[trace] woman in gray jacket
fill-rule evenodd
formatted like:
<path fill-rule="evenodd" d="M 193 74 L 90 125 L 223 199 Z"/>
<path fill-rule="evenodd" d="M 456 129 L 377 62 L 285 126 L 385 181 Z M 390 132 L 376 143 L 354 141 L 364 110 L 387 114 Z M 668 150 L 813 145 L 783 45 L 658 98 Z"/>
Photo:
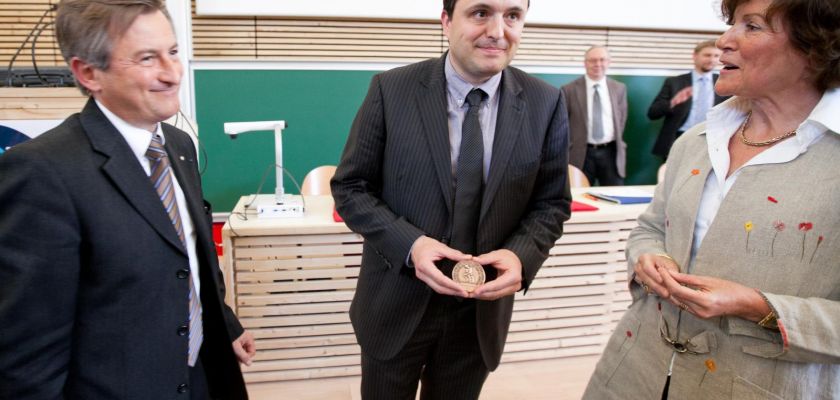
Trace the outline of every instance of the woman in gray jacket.
<path fill-rule="evenodd" d="M 665 180 L 657 187 L 654 199 L 630 237 L 627 252 L 633 302 L 613 334 L 583 396 L 588 399 L 840 399 L 840 188 L 840 20 L 840 2 L 833 0 L 723 0 L 721 8 L 731 27 L 718 40 L 723 68 L 715 88 L 719 95 L 736 95 L 709 112 L 707 122 L 684 133 L 670 152 Z"/>

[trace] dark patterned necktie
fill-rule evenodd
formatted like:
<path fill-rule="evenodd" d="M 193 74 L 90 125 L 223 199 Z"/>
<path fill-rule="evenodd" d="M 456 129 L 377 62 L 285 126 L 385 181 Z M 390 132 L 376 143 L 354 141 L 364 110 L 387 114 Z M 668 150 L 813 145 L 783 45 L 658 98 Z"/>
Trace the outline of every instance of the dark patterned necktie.
<path fill-rule="evenodd" d="M 483 160 L 484 150 L 482 133 L 479 121 L 479 111 L 480 105 L 487 95 L 482 89 L 473 89 L 467 96 L 466 102 L 469 106 L 462 127 L 462 137 L 457 165 L 452 238 L 449 246 L 468 254 L 474 254 L 476 250 L 475 236 L 477 231 L 483 188 Z"/>
<path fill-rule="evenodd" d="M 186 248 L 184 231 L 176 199 L 170 163 L 159 135 L 153 135 L 152 141 L 145 155 L 150 160 L 150 178 L 159 196 L 165 210 L 184 247 Z M 203 337 L 202 309 L 200 301 L 196 295 L 196 290 L 192 277 L 189 277 L 189 312 L 188 316 L 189 330 L 188 366 L 194 366 L 198 356 Z"/>

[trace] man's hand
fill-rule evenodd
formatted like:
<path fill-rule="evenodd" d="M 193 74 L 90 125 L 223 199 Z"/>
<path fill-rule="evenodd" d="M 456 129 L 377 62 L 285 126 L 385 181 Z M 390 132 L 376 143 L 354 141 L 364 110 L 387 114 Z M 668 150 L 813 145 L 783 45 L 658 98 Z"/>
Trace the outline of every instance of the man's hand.
<path fill-rule="evenodd" d="M 675 94 L 672 98 L 670 102 L 670 107 L 673 108 L 682 103 L 688 100 L 692 97 L 692 86 L 688 86 Z"/>
<path fill-rule="evenodd" d="M 255 340 L 253 336 L 249 331 L 246 331 L 232 343 L 234 352 L 240 363 L 250 366 L 252 363 L 252 359 L 256 352 Z"/>
<path fill-rule="evenodd" d="M 635 275 L 634 280 L 649 294 L 654 293 L 665 299 L 670 298 L 670 292 L 664 283 L 663 278 L 659 271 L 661 269 L 666 269 L 675 272 L 679 272 L 679 267 L 671 258 L 656 254 L 646 253 L 639 256 L 634 268 Z"/>
<path fill-rule="evenodd" d="M 522 266 L 520 260 L 512 251 L 505 249 L 499 249 L 473 258 L 473 260 L 483 265 L 490 265 L 498 270 L 498 274 L 496 279 L 478 287 L 469 296 L 475 298 L 482 300 L 494 300 L 513 294 L 522 288 Z"/>
<path fill-rule="evenodd" d="M 443 259 L 448 259 L 458 261 L 470 259 L 471 257 L 451 248 L 436 240 L 426 236 L 422 236 L 414 242 L 411 252 L 411 259 L 414 266 L 416 277 L 424 282 L 436 292 L 440 294 L 453 296 L 468 297 L 468 293 L 459 285 L 441 272 L 434 263 Z"/>

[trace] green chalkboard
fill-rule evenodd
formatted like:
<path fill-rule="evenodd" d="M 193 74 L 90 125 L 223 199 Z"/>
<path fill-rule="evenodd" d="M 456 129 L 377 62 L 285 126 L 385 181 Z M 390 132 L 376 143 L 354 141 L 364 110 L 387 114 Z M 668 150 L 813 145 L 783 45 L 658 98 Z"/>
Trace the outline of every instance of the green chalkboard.
<path fill-rule="evenodd" d="M 203 179 L 204 193 L 217 212 L 230 211 L 240 196 L 257 192 L 264 174 L 268 171 L 261 193 L 273 193 L 275 184 L 274 163 L 274 132 L 255 132 L 243 134 L 234 141 L 223 133 L 223 122 L 285 120 L 289 126 L 283 132 L 284 166 L 299 183 L 312 168 L 320 165 L 337 164 L 353 119 L 366 93 L 371 78 L 377 71 L 319 70 L 197 70 L 194 77 L 196 114 L 205 160 Z M 634 76 L 611 76 L 628 86 L 629 115 L 624 137 L 628 145 L 626 184 L 653 184 L 661 161 L 649 153 L 661 124 L 648 121 L 646 111 L 664 81 L 664 77 Z M 534 74 L 557 87 L 573 80 L 577 76 L 562 74 Z M 297 186 L 288 178 L 283 182 L 287 193 L 298 193 Z"/>

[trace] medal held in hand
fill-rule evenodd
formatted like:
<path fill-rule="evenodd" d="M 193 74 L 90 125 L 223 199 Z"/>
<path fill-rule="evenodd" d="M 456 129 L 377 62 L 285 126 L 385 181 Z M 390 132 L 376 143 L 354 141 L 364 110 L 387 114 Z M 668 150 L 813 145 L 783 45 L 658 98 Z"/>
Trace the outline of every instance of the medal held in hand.
<path fill-rule="evenodd" d="M 471 260 L 465 260 L 457 263 L 454 267 L 452 273 L 452 277 L 455 282 L 459 284 L 468 292 L 472 292 L 477 287 L 483 284 L 486 278 L 482 265 L 475 261 Z"/>

